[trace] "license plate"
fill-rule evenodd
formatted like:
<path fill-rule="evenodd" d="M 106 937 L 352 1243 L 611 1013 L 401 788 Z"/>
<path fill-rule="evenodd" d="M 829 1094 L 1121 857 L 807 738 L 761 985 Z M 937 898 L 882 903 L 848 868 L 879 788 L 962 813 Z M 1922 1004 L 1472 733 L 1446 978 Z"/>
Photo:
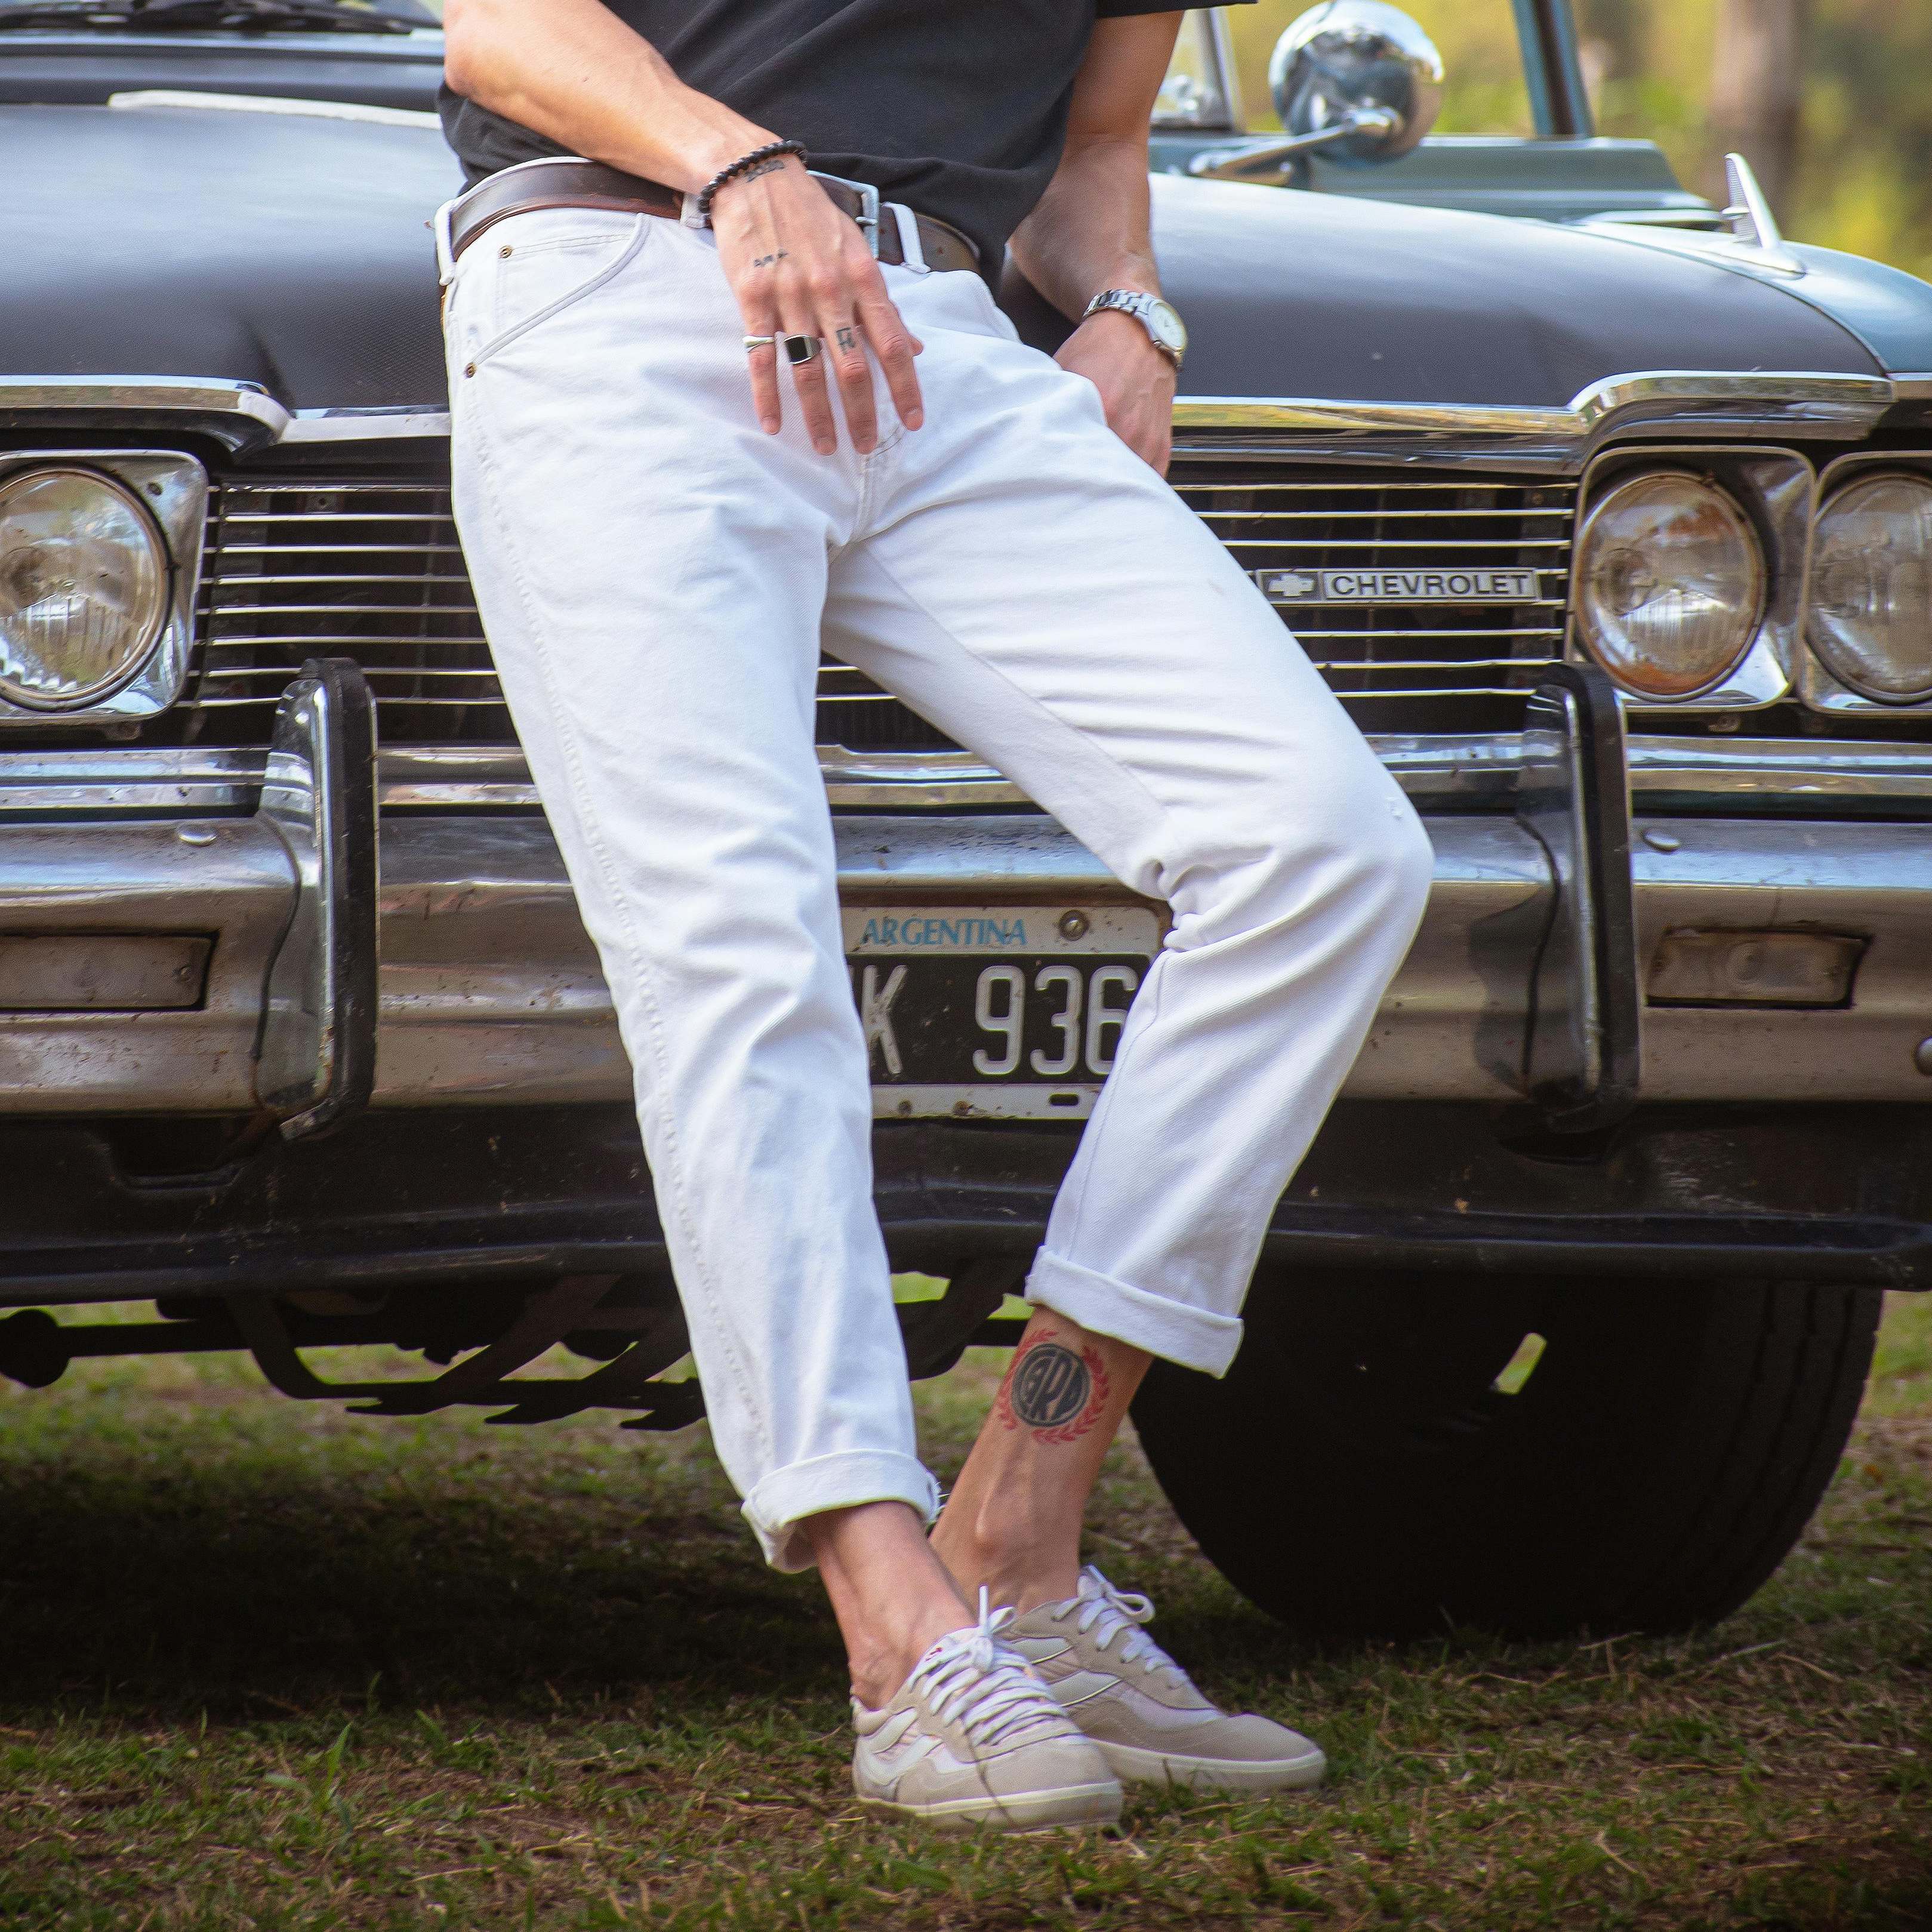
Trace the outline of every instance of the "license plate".
<path fill-rule="evenodd" d="M 1113 1064 L 1126 1015 L 1160 941 L 1160 919 L 1145 908 L 1060 905 L 844 908 L 844 939 L 854 998 L 865 1031 L 877 1118 L 1084 1118 Z"/>

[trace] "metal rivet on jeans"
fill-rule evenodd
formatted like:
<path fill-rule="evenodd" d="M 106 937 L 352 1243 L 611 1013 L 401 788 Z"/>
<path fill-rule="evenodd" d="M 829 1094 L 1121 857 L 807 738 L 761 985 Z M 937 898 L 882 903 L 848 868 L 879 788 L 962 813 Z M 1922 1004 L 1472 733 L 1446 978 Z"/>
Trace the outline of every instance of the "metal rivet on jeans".
<path fill-rule="evenodd" d="M 500 249 L 500 258 L 508 259 L 512 256 L 513 251 L 511 244 L 505 244 Z"/>
<path fill-rule="evenodd" d="M 476 365 L 473 362 L 466 364 L 464 373 L 466 377 L 472 377 L 477 374 Z"/>

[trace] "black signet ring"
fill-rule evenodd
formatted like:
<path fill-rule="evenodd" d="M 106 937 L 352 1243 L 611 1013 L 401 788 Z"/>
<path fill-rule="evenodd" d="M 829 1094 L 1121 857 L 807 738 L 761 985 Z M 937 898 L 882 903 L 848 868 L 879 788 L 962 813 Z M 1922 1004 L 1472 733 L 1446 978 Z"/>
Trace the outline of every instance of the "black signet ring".
<path fill-rule="evenodd" d="M 796 366 L 809 363 L 819 356 L 822 346 L 821 338 L 800 334 L 789 334 L 779 338 L 782 346 L 791 364 Z"/>

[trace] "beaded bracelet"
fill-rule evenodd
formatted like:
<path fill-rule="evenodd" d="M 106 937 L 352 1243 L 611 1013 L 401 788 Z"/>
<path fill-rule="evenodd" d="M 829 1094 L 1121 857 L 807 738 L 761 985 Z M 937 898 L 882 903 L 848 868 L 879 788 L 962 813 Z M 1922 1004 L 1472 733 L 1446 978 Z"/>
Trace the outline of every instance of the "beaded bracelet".
<path fill-rule="evenodd" d="M 697 195 L 696 212 L 708 222 L 714 197 L 723 187 L 765 160 L 793 154 L 803 161 L 808 156 L 804 145 L 794 140 L 775 140 L 745 154 L 718 171 Z"/>

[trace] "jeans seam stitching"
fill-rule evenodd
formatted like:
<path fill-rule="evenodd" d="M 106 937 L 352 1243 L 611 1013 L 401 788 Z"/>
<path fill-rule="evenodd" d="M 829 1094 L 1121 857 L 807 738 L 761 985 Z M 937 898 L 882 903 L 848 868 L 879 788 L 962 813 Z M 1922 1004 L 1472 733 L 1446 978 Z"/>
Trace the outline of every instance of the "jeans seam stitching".
<path fill-rule="evenodd" d="M 604 877 L 623 934 L 626 948 L 644 1009 L 659 1082 L 652 1103 L 670 1155 L 670 1185 L 678 1214 L 710 1304 L 707 1310 L 748 1414 L 752 1418 L 767 1460 L 776 1454 L 766 1419 L 756 1400 L 727 1326 L 715 1318 L 722 1303 L 704 1248 L 689 1211 L 680 1142 L 664 1094 L 670 1082 L 662 1017 L 650 972 L 638 942 L 616 868 L 595 826 L 574 734 L 556 698 L 550 652 L 518 562 L 518 554 L 496 491 L 487 436 L 478 434 L 472 442 L 500 542 L 544 672 L 541 681 L 547 707 L 562 746 L 586 841 Z"/>

